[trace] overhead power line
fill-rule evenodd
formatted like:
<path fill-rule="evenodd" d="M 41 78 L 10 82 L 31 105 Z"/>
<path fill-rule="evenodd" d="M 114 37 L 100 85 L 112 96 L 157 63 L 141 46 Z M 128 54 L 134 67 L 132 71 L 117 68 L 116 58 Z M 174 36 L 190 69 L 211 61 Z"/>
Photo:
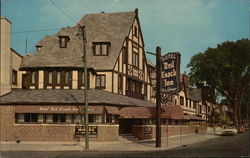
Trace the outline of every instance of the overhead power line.
<path fill-rule="evenodd" d="M 20 31 L 6 32 L 1 32 L 0 34 L 11 34 L 9 33 L 13 34 L 16 34 L 27 33 L 42 32 L 49 31 L 63 29 L 61 28 L 50 28 L 52 29 L 47 29 L 33 30 Z M 79 27 L 66 27 L 66 29 L 70 29 L 77 28 Z"/>
<path fill-rule="evenodd" d="M 54 2 L 51 0 L 49 0 L 52 4 L 66 16 L 70 19 L 76 23 L 79 23 L 77 21 L 68 14 Z"/>
<path fill-rule="evenodd" d="M 15 34 L 26 33 L 39 32 L 49 31 L 61 29 L 62 28 L 54 28 L 52 29 L 47 29 L 33 30 L 20 31 L 6 32 L 1 32 L 1 34 L 11 34 L 9 33 Z"/>

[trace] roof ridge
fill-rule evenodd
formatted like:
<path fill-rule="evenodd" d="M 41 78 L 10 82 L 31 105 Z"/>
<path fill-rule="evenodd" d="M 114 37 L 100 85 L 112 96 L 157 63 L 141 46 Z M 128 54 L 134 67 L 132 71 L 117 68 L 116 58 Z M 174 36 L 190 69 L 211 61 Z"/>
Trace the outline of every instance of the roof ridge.
<path fill-rule="evenodd" d="M 118 14 L 131 13 L 135 13 L 135 11 L 126 11 L 122 12 L 107 12 L 93 13 L 85 14 L 85 16 L 88 15 L 97 15 L 102 14 L 100 15 L 105 14 Z"/>

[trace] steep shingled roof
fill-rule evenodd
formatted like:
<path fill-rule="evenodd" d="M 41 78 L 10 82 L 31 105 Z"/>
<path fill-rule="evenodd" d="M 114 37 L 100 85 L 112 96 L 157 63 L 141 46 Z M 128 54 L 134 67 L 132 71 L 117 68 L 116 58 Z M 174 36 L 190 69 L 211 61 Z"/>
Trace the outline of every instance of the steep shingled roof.
<path fill-rule="evenodd" d="M 187 87 L 186 90 L 187 98 L 191 99 L 195 101 L 201 101 L 202 100 L 201 95 L 201 89 L 195 88 L 191 88 Z"/>
<path fill-rule="evenodd" d="M 96 69 L 113 69 L 121 48 L 126 37 L 129 33 L 131 27 L 136 15 L 136 12 L 131 12 L 109 13 L 88 14 L 83 17 L 79 22 L 80 25 L 85 26 L 87 39 L 88 66 L 88 67 Z M 47 36 L 36 45 L 43 45 L 40 51 L 34 54 L 27 56 L 25 56 L 21 64 L 21 68 L 38 67 L 83 67 L 84 65 L 82 61 L 83 52 L 82 51 L 82 39 L 76 36 L 78 31 L 77 25 L 74 27 L 62 28 L 56 35 L 52 36 Z M 93 48 L 93 42 L 111 42 L 111 48 L 108 56 L 94 56 L 92 46 Z M 70 40 L 68 44 L 67 48 L 59 48 L 59 40 L 58 36 L 63 36 L 69 36 Z"/>
<path fill-rule="evenodd" d="M 66 104 L 70 105 L 75 104 L 84 104 L 84 90 L 49 90 L 45 89 L 37 90 L 29 90 L 21 89 L 12 92 L 6 95 L 0 97 L 0 105 L 27 105 L 32 104 L 30 105 L 36 104 L 34 105 L 49 104 L 54 104 L 58 105 L 62 104 Z M 102 90 L 101 90 L 92 89 L 88 90 L 88 100 L 89 104 L 104 104 L 122 106 L 137 106 L 154 107 L 155 103 L 138 99 L 129 97 L 127 96 L 116 94 Z"/>

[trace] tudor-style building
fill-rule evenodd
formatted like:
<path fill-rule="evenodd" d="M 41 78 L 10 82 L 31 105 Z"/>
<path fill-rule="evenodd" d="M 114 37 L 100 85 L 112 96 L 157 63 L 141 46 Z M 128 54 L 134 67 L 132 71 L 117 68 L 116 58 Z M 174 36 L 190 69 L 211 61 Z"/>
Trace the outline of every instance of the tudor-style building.
<path fill-rule="evenodd" d="M 86 30 L 88 66 L 88 84 L 90 89 L 100 89 L 114 93 L 149 101 L 151 100 L 152 87 L 150 77 L 148 74 L 147 62 L 144 49 L 144 43 L 138 16 L 138 9 L 134 12 L 111 13 L 88 14 L 79 21 L 80 25 L 85 26 Z M 74 27 L 63 28 L 55 35 L 46 37 L 37 44 L 37 52 L 34 54 L 25 56 L 20 67 L 20 70 L 25 71 L 27 79 L 26 85 L 27 89 L 84 89 L 84 77 L 83 72 L 84 68 L 84 64 L 82 60 L 83 54 L 83 48 L 82 37 L 78 35 L 79 31 L 78 24 Z"/>
<path fill-rule="evenodd" d="M 84 83 L 84 64 L 82 60 L 83 54 L 83 48 L 82 37 L 78 36 L 79 30 L 78 24 L 75 26 L 61 29 L 58 33 L 52 36 L 47 36 L 36 44 L 37 52 L 23 57 L 15 68 L 18 79 L 11 77 L 12 70 L 10 70 L 11 66 L 10 38 L 10 34 L 2 34 L 8 36 L 0 37 L 9 43 L 4 53 L 1 49 L 1 72 L 9 77 L 1 81 L 8 83 L 8 89 L 2 91 L 3 85 L 1 82 L 0 112 L 1 140 L 18 140 L 16 139 L 31 141 L 37 140 L 44 141 L 74 141 L 79 139 L 76 137 L 75 128 L 83 119 L 82 117 L 84 101 L 83 95 Z M 140 113 L 141 109 L 147 110 L 148 107 L 154 107 L 154 103 L 151 100 L 152 87 L 148 70 L 144 48 L 144 44 L 138 16 L 138 9 L 133 12 L 86 14 L 79 22 L 80 26 L 85 26 L 86 31 L 87 43 L 86 47 L 88 63 L 88 92 L 90 133 L 92 141 L 107 141 L 118 140 L 119 133 L 132 132 L 132 126 L 136 118 L 151 117 L 151 113 L 143 114 Z M 5 20 L 6 25 L 5 29 L 10 33 L 10 22 Z M 127 107 L 135 107 L 129 110 L 137 113 L 129 113 Z M 15 82 L 16 86 L 12 86 L 10 82 Z M 10 64 L 2 64 L 5 60 Z"/>
<path fill-rule="evenodd" d="M 130 133 L 140 139 L 150 139 L 155 138 L 155 106 L 150 75 L 150 69 L 147 63 L 145 54 L 143 37 L 138 16 L 138 9 L 131 12 L 86 14 L 79 22 L 80 26 L 85 26 L 87 43 L 86 48 L 87 52 L 88 96 L 88 108 L 90 128 L 90 141 L 113 141 L 118 140 L 120 134 Z M 80 124 L 84 122 L 82 118 L 84 102 L 84 82 L 83 43 L 82 36 L 79 36 L 79 27 L 78 24 L 73 27 L 62 28 L 58 33 L 52 36 L 47 36 L 36 44 L 37 50 L 34 54 L 26 55 L 20 60 L 21 62 L 17 69 L 18 81 L 15 89 L 9 89 L 4 95 L 0 96 L 0 140 L 47 141 L 77 141 L 83 139 L 83 134 L 78 135 L 76 128 Z M 184 118 L 183 112 L 180 106 L 167 106 L 162 108 L 162 135 L 167 136 L 177 134 L 179 120 Z M 185 126 L 182 133 L 194 132 L 193 127 Z M 1 71 L 4 69 L 9 74 L 10 68 L 5 65 L 1 65 Z"/>

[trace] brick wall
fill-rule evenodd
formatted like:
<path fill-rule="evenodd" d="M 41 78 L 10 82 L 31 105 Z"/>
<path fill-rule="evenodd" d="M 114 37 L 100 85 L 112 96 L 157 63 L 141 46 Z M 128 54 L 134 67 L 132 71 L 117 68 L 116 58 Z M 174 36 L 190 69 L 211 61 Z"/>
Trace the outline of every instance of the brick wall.
<path fill-rule="evenodd" d="M 6 140 L 10 141 L 14 141 L 18 139 L 22 141 L 81 141 L 85 139 L 83 138 L 75 138 L 75 125 L 73 124 L 16 124 L 15 121 L 15 106 L 0 106 L 0 140 L 4 141 Z M 113 125 L 99 124 L 97 125 L 93 125 L 98 127 L 98 133 L 96 137 L 94 137 L 90 136 L 90 141 L 114 141 L 118 140 L 119 130 L 119 125 Z"/>
<path fill-rule="evenodd" d="M 161 128 L 161 137 L 167 137 L 175 135 L 179 135 L 183 134 L 194 133 L 196 132 L 196 128 L 195 126 L 181 125 L 162 125 Z M 156 137 L 156 126 L 154 125 L 133 125 L 132 128 L 132 134 L 139 139 L 152 139 Z M 149 127 L 152 128 L 152 135 L 144 135 L 144 129 L 145 127 Z M 202 132 L 202 133 L 206 131 L 206 127 L 198 127 L 198 131 L 199 133 Z"/>

